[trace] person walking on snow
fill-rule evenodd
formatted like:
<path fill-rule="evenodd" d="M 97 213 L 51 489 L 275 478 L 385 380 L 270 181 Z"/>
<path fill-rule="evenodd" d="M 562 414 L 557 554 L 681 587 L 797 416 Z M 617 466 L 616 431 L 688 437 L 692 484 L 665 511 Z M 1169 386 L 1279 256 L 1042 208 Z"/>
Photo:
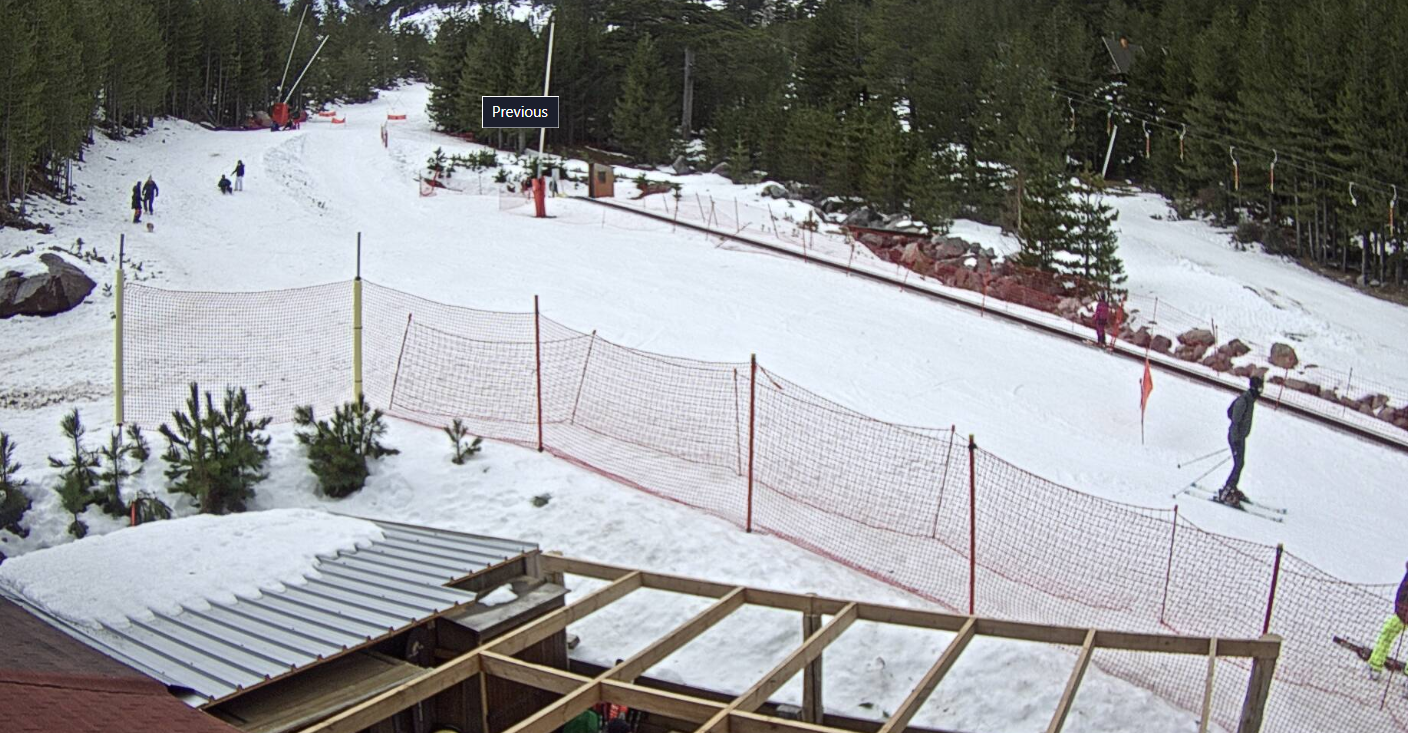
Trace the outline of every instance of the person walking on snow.
<path fill-rule="evenodd" d="M 153 210 L 154 200 L 160 191 L 150 175 L 143 186 L 142 195 L 146 213 L 153 214 Z"/>
<path fill-rule="evenodd" d="M 133 187 L 132 191 L 131 204 L 133 211 L 133 223 L 140 223 L 143 209 L 142 194 L 142 182 L 138 181 Z"/>
<path fill-rule="evenodd" d="M 1408 572 L 1398 587 L 1393 612 L 1385 621 L 1369 659 L 1370 673 L 1371 680 L 1379 680 L 1392 644 L 1404 630 L 1408 620 Z M 1404 568 L 1408 571 L 1408 563 Z M 1407 688 L 1404 695 L 1408 695 Z"/>
<path fill-rule="evenodd" d="M 236 191 L 243 191 L 243 179 L 245 172 L 245 167 L 242 160 L 237 160 L 237 164 L 233 172 L 235 176 L 234 189 Z"/>
<path fill-rule="evenodd" d="M 1241 503 L 1248 497 L 1237 488 L 1244 465 L 1246 440 L 1251 430 L 1255 404 L 1262 390 L 1263 380 L 1258 376 L 1252 376 L 1249 389 L 1239 395 L 1229 408 L 1227 413 L 1230 421 L 1228 439 L 1233 461 L 1233 467 L 1224 485 L 1217 495 L 1216 500 L 1235 508 L 1240 508 Z"/>
<path fill-rule="evenodd" d="M 1093 324 L 1097 334 L 1097 341 L 1099 346 L 1106 347 L 1106 342 L 1105 333 L 1109 320 L 1110 310 L 1104 293 L 1100 293 L 1094 314 L 1093 320 Z"/>

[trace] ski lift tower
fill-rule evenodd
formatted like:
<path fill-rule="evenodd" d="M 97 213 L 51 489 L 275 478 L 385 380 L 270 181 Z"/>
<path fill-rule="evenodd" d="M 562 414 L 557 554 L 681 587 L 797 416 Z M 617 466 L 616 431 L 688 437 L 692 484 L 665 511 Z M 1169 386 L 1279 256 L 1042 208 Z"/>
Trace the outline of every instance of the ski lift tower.
<path fill-rule="evenodd" d="M 321 41 L 286 95 L 284 93 L 284 86 L 298 40 L 301 34 L 301 30 L 307 11 L 307 6 L 305 6 L 289 52 L 277 95 L 278 101 L 273 106 L 270 117 L 281 127 L 287 125 L 289 120 L 288 101 L 292 96 L 306 73 L 318 56 L 329 37 L 325 36 Z"/>

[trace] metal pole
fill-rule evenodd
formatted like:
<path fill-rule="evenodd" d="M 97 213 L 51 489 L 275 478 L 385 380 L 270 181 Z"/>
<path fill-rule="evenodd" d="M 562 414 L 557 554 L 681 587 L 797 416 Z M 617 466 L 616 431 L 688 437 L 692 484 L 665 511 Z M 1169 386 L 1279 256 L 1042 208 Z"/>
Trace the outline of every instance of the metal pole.
<path fill-rule="evenodd" d="M 581 377 L 579 383 L 579 388 L 575 398 L 572 412 L 569 423 L 575 425 L 575 418 L 583 389 L 586 375 L 597 334 L 595 329 L 590 336 L 589 347 L 584 360 L 584 364 Z"/>
<path fill-rule="evenodd" d="M 550 83 L 555 30 L 555 20 L 550 21 L 548 50 L 546 63 L 543 96 L 548 96 Z M 545 144 L 546 128 L 540 128 L 540 140 L 535 168 L 535 177 L 541 178 L 541 165 Z"/>
<path fill-rule="evenodd" d="M 1170 540 L 1170 547 L 1167 564 L 1164 590 L 1161 604 L 1160 619 L 1161 624 L 1165 623 L 1166 606 L 1171 578 L 1171 569 L 1174 552 L 1178 522 L 1179 510 L 1178 505 L 1175 505 L 1172 529 Z"/>
<path fill-rule="evenodd" d="M 755 435 L 756 415 L 756 386 L 757 366 L 756 353 L 750 356 L 750 411 L 747 488 L 746 531 L 751 533 L 752 529 L 753 503 Z"/>
<path fill-rule="evenodd" d="M 1273 572 L 1262 632 L 1264 635 L 1269 633 L 1269 626 L 1270 626 L 1276 593 L 1279 581 L 1279 575 L 1283 553 L 1283 544 L 1278 544 L 1276 550 Z"/>
<path fill-rule="evenodd" d="M 543 452 L 543 427 L 542 404 L 541 367 L 541 349 L 539 303 L 537 294 L 534 298 L 535 360 L 536 393 L 537 413 L 537 452 Z"/>
<path fill-rule="evenodd" d="M 970 433 L 968 446 L 969 456 L 970 482 L 970 567 L 969 600 L 968 615 L 975 615 L 976 562 L 976 512 L 975 508 L 976 496 L 975 463 L 976 446 L 974 436 Z"/>
<path fill-rule="evenodd" d="M 408 314 L 407 325 L 403 334 L 403 340 L 398 355 L 395 373 L 393 375 L 393 383 L 389 400 L 388 401 L 388 410 L 395 406 L 394 400 L 399 379 L 399 375 L 410 330 L 412 323 L 413 314 Z"/>
<path fill-rule="evenodd" d="M 288 100 L 292 97 L 303 77 L 316 59 L 329 37 L 325 37 L 320 43 L 315 52 L 306 65 L 282 101 L 286 105 Z"/>
<path fill-rule="evenodd" d="M 279 87 L 276 97 L 282 97 L 284 86 L 291 61 L 296 45 L 301 34 L 301 29 L 309 6 L 305 6 L 299 22 L 293 42 L 290 47 L 290 49 Z"/>
<path fill-rule="evenodd" d="M 1102 169 L 1102 178 L 1106 177 L 1109 163 L 1111 159 L 1113 148 L 1117 137 L 1118 129 L 1118 125 L 1112 125 L 1109 144 Z"/>
<path fill-rule="evenodd" d="M 361 232 L 357 236 L 356 275 L 353 282 L 353 364 L 354 400 L 361 402 L 363 395 L 363 313 L 361 263 Z"/>
<path fill-rule="evenodd" d="M 125 276 L 123 265 L 125 254 L 125 235 L 120 235 L 118 266 L 115 277 L 115 328 L 114 351 L 115 357 L 114 366 L 115 422 L 119 427 L 124 424 L 124 332 L 124 286 Z"/>

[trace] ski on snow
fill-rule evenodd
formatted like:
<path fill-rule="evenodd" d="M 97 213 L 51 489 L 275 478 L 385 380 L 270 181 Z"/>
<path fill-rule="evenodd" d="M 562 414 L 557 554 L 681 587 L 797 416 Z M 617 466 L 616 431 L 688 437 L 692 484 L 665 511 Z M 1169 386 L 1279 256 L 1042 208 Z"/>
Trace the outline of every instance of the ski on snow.
<path fill-rule="evenodd" d="M 1175 495 L 1187 494 L 1210 501 L 1230 509 L 1241 511 L 1247 514 L 1279 523 L 1283 522 L 1289 512 L 1284 508 L 1271 506 L 1248 499 L 1243 500 L 1240 507 L 1235 507 L 1216 501 L 1217 492 L 1206 488 L 1195 483 L 1186 487 Z"/>

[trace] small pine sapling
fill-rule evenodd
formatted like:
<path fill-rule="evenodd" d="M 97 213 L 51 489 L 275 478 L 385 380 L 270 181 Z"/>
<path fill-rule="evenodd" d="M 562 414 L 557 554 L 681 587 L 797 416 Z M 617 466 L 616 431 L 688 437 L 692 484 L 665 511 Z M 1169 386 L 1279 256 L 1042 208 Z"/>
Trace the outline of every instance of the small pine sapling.
<path fill-rule="evenodd" d="M 131 501 L 132 514 L 136 524 L 143 524 L 154 521 L 170 519 L 172 515 L 171 509 L 154 495 L 147 492 L 141 492 Z"/>
<path fill-rule="evenodd" d="M 168 464 L 166 475 L 172 481 L 171 490 L 191 496 L 202 513 L 221 514 L 244 511 L 248 500 L 254 496 L 254 485 L 266 478 L 263 468 L 267 462 L 270 438 L 263 433 L 272 418 L 252 419 L 245 389 L 227 388 L 222 411 L 215 408 L 211 394 L 206 391 L 203 409 L 198 384 L 191 383 L 186 412 L 173 412 L 174 429 L 164 423 L 159 430 L 169 443 L 163 458 Z"/>
<path fill-rule="evenodd" d="M 28 481 L 16 478 L 16 474 L 22 466 L 14 460 L 15 444 L 6 433 L 0 432 L 0 529 L 7 530 L 21 538 L 28 537 L 28 530 L 20 525 L 20 521 L 31 505 L 31 501 L 24 489 Z"/>
<path fill-rule="evenodd" d="M 134 424 L 129 424 L 126 432 L 128 440 L 131 441 L 129 445 L 129 454 L 134 460 L 140 464 L 145 464 L 151 456 L 151 452 L 150 445 L 139 427 Z"/>
<path fill-rule="evenodd" d="M 83 446 L 83 436 L 87 433 L 76 408 L 61 419 L 61 428 L 65 436 L 72 444 L 72 454 L 67 460 L 49 457 L 50 466 L 63 470 L 60 475 L 61 482 L 57 491 L 64 509 L 75 517 L 68 529 L 77 539 L 86 536 L 87 526 L 77 517 L 89 506 L 101 499 L 93 490 L 99 485 L 99 475 L 97 469 L 101 467 L 101 458 L 98 452 L 89 450 Z"/>
<path fill-rule="evenodd" d="M 368 460 L 399 453 L 399 451 L 382 445 L 380 439 L 387 429 L 381 409 L 369 409 L 363 396 L 355 402 L 347 403 L 335 409 L 332 421 L 316 420 L 312 406 L 295 407 L 295 424 L 309 430 L 297 432 L 297 439 L 307 446 L 310 468 L 319 480 L 320 490 L 329 497 L 342 498 L 362 489 L 369 474 Z"/>
<path fill-rule="evenodd" d="M 452 462 L 457 465 L 462 465 L 474 454 L 481 450 L 482 438 L 475 436 L 471 442 L 466 440 L 469 436 L 469 431 L 460 418 L 455 418 L 450 426 L 442 429 L 453 442 L 453 453 Z"/>
<path fill-rule="evenodd" d="M 114 430 L 110 437 L 109 444 L 99 451 L 105 462 L 105 466 L 99 475 L 100 485 L 97 502 L 105 512 L 112 516 L 121 517 L 128 516 L 128 507 L 122 498 L 122 486 L 125 481 L 141 473 L 145 457 L 149 457 L 149 449 L 139 431 L 134 434 L 141 443 L 133 442 L 124 443 L 122 430 Z M 135 463 L 134 467 L 129 468 L 128 463 L 129 459 Z M 134 435 L 133 430 L 129 430 L 128 435 Z M 135 425 L 130 427 L 135 430 Z"/>

